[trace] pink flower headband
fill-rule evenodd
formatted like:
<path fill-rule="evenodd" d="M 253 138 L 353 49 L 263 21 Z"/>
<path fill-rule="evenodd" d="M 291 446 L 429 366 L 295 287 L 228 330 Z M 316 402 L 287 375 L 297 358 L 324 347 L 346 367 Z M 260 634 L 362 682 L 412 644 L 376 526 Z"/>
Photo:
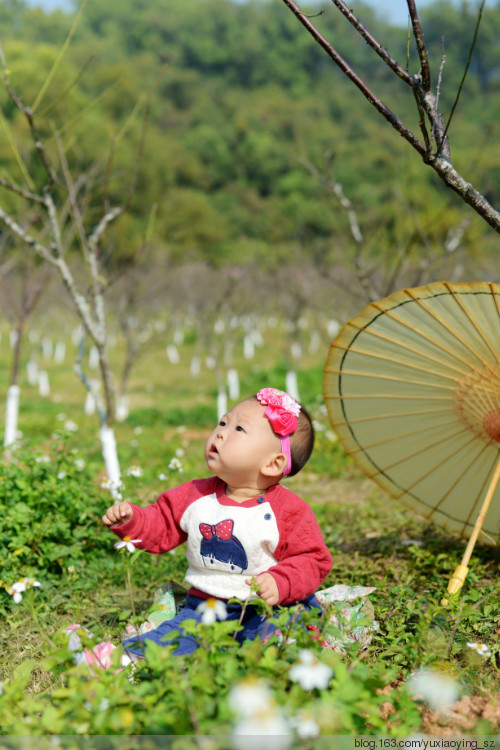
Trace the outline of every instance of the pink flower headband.
<path fill-rule="evenodd" d="M 290 473 L 292 467 L 291 463 L 290 442 L 289 435 L 294 433 L 297 428 L 297 418 L 299 415 L 301 407 L 290 395 L 283 391 L 273 388 L 266 388 L 260 390 L 257 394 L 257 399 L 264 405 L 266 405 L 265 414 L 269 421 L 274 432 L 280 436 L 282 450 L 287 459 L 287 464 L 282 476 L 285 476 Z"/>

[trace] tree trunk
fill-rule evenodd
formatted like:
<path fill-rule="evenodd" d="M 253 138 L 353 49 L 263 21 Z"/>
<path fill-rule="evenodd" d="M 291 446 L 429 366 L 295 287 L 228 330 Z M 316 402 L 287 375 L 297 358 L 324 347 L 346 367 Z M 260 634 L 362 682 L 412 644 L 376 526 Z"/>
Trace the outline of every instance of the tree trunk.
<path fill-rule="evenodd" d="M 4 448 L 14 443 L 17 438 L 17 433 L 18 415 L 20 390 L 19 386 L 14 384 L 9 387 L 7 396 L 5 429 L 4 438 Z"/>
<path fill-rule="evenodd" d="M 22 318 L 18 320 L 16 328 L 16 339 L 14 347 L 10 380 L 10 385 L 12 386 L 17 384 L 18 377 L 22 342 L 22 336 L 23 336 L 25 320 Z"/>

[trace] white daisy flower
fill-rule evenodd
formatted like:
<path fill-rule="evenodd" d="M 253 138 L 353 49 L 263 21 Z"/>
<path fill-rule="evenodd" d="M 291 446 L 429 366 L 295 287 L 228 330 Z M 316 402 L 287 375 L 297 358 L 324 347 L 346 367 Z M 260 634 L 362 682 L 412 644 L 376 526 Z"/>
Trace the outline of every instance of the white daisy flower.
<path fill-rule="evenodd" d="M 142 434 L 142 427 L 138 426 L 136 427 L 135 427 L 133 431 L 135 435 L 138 435 Z"/>
<path fill-rule="evenodd" d="M 263 681 L 253 677 L 249 677 L 242 680 L 231 689 L 229 695 L 229 703 L 233 711 L 241 716 L 251 717 L 256 713 L 266 708 L 272 700 L 272 695 L 268 685 Z"/>
<path fill-rule="evenodd" d="M 60 479 L 60 480 L 65 478 L 66 477 L 66 473 L 65 471 L 61 471 L 57 474 L 57 478 Z"/>
<path fill-rule="evenodd" d="M 64 425 L 64 429 L 67 431 L 71 432 L 75 432 L 79 429 L 77 424 L 71 420 L 67 420 Z"/>
<path fill-rule="evenodd" d="M 38 463 L 49 463 L 52 461 L 51 460 L 49 456 L 43 455 L 44 456 L 40 456 L 36 457 L 35 461 Z"/>
<path fill-rule="evenodd" d="M 143 475 L 143 471 L 141 467 L 137 466 L 134 465 L 127 470 L 127 474 L 130 476 L 136 477 L 140 477 Z"/>
<path fill-rule="evenodd" d="M 23 578 L 12 584 L 13 585 L 6 590 L 13 597 L 13 601 L 18 605 L 22 600 L 22 594 L 30 588 L 35 587 L 40 587 L 41 583 L 32 578 Z"/>
<path fill-rule="evenodd" d="M 483 643 L 479 642 L 467 642 L 466 646 L 473 650 L 485 659 L 491 657 L 491 652 L 487 645 Z"/>
<path fill-rule="evenodd" d="M 180 458 L 184 457 L 185 453 L 184 449 L 181 447 L 180 447 L 176 449 L 175 453 L 178 458 Z"/>
<path fill-rule="evenodd" d="M 136 539 L 132 540 L 129 536 L 125 536 L 122 540 L 114 544 L 114 548 L 118 550 L 125 548 L 127 549 L 129 553 L 133 553 L 135 550 L 135 545 L 141 542 L 141 539 Z"/>
<path fill-rule="evenodd" d="M 231 734 L 233 747 L 237 750 L 253 750 L 257 747 L 261 750 L 286 750 L 292 744 L 293 738 L 289 724 L 272 698 L 267 704 L 250 715 L 243 716 L 234 726 Z"/>
<path fill-rule="evenodd" d="M 313 688 L 324 689 L 328 686 L 330 680 L 333 674 L 333 670 L 329 666 L 324 663 L 319 661 L 309 649 L 302 649 L 299 653 L 300 664 L 293 665 L 289 671 L 289 678 L 297 682 L 305 690 L 312 690 Z"/>
<path fill-rule="evenodd" d="M 212 624 L 217 620 L 225 620 L 227 617 L 227 609 L 225 603 L 219 600 L 212 598 L 208 598 L 197 607 L 196 611 L 202 614 L 201 622 L 208 625 Z"/>
<path fill-rule="evenodd" d="M 167 475 L 163 472 L 159 474 L 158 477 L 159 480 L 163 481 L 167 480 Z"/>
<path fill-rule="evenodd" d="M 67 571 L 69 574 L 73 574 L 77 571 L 76 570 L 74 565 L 71 565 L 67 566 Z"/>
<path fill-rule="evenodd" d="M 303 739 L 310 739 L 318 737 L 320 733 L 320 728 L 314 718 L 310 714 L 305 711 L 301 711 L 291 722 L 296 730 L 298 736 Z"/>
<path fill-rule="evenodd" d="M 122 486 L 121 482 L 114 482 L 105 476 L 100 485 L 102 489 L 108 490 L 112 493 L 113 497 L 121 500 L 122 496 L 117 490 Z"/>
<path fill-rule="evenodd" d="M 176 457 L 169 462 L 168 469 L 182 471 L 182 464 L 180 460 Z"/>
<path fill-rule="evenodd" d="M 83 470 L 85 466 L 85 462 L 82 458 L 75 460 L 75 466 L 78 471 L 82 471 Z"/>
<path fill-rule="evenodd" d="M 429 669 L 421 669 L 412 675 L 408 683 L 408 689 L 415 699 L 420 699 L 425 701 L 432 709 L 441 711 L 447 708 L 457 701 L 459 697 L 459 687 L 457 683 L 454 679 L 447 675 L 438 671 Z"/>

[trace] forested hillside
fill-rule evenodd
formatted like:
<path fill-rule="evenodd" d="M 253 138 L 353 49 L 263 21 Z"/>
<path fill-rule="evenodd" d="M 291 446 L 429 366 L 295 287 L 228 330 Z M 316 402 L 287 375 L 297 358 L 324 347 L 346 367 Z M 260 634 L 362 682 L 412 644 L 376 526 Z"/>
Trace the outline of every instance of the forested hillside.
<path fill-rule="evenodd" d="M 55 150 L 58 134 L 72 163 L 83 170 L 99 160 L 110 161 L 109 200 L 120 189 L 133 167 L 139 145 L 146 91 L 155 86 L 146 143 L 136 189 L 128 212 L 112 231 L 113 263 L 120 265 L 143 244 L 147 232 L 152 249 L 172 265 L 197 262 L 267 267 L 308 265 L 324 277 L 341 267 L 346 282 L 360 252 L 367 267 L 382 269 L 404 254 L 409 269 L 424 281 L 448 274 L 456 278 L 485 275 L 497 244 L 497 236 L 426 169 L 397 134 L 381 120 L 311 39 L 281 1 L 233 3 L 227 0 L 88 0 L 62 62 L 40 98 L 40 92 L 73 24 L 77 10 L 70 14 L 29 9 L 17 0 L 0 4 L 0 33 L 9 78 L 25 103 L 34 106 L 43 138 Z M 496 206 L 500 206 L 499 153 L 500 20 L 498 10 L 486 8 L 466 84 L 451 126 L 457 166 Z M 434 70 L 438 70 L 443 50 L 445 58 L 440 93 L 442 110 L 448 114 L 467 60 L 476 15 L 469 3 L 458 9 L 445 1 L 421 11 L 426 42 L 432 51 Z M 399 85 L 331 4 L 311 8 L 318 26 L 416 134 L 419 116 L 408 91 Z M 3 137 L 0 142 L 0 175 L 21 184 L 25 179 L 11 142 L 15 141 L 34 173 L 39 169 L 23 119 L 4 90 L 1 100 Z M 360 18 L 402 64 L 406 58 L 406 32 L 385 25 L 370 9 L 356 5 Z M 353 206 L 363 235 L 362 249 L 354 243 L 347 215 L 327 182 L 334 179 Z M 446 241 L 461 226 L 459 255 L 449 258 Z M 389 283 L 411 283 L 415 278 L 403 271 Z M 408 69 L 416 74 L 419 60 L 411 48 Z M 7 208 L 15 198 L 4 193 L 0 199 Z"/>

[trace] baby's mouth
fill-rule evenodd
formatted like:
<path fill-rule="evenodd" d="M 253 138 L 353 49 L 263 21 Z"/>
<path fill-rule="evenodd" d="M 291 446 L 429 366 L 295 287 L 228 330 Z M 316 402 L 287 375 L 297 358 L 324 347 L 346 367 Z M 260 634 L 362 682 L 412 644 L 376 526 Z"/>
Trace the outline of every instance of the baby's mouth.
<path fill-rule="evenodd" d="M 215 444 L 212 444 L 209 451 L 211 453 L 218 453 L 218 452 L 217 448 Z"/>

